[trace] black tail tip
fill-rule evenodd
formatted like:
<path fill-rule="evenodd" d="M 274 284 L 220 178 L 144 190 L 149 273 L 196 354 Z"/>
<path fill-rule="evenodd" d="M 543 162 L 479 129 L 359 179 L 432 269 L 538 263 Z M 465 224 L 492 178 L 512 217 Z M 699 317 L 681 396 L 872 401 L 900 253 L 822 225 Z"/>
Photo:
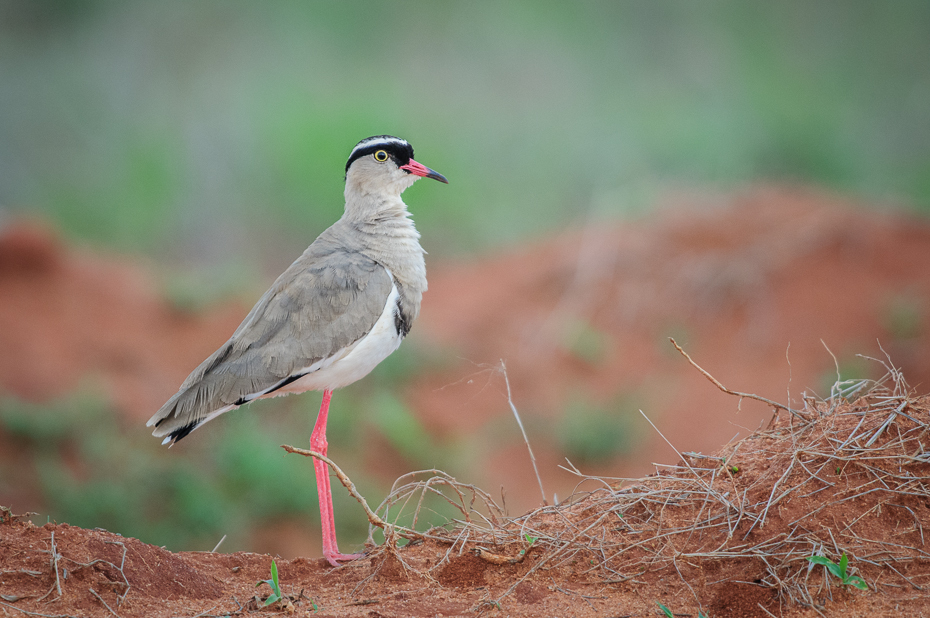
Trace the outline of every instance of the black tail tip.
<path fill-rule="evenodd" d="M 193 422 L 174 430 L 167 435 L 162 444 L 168 444 L 170 446 L 176 443 L 188 435 L 200 425 L 200 421 L 193 421 Z"/>

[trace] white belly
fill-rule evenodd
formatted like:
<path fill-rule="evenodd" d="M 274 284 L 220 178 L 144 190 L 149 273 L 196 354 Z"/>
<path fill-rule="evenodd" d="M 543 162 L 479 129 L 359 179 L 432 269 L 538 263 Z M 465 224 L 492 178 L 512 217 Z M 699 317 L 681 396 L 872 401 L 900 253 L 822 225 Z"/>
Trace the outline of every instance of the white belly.
<path fill-rule="evenodd" d="M 388 297 L 383 311 L 372 329 L 365 337 L 331 357 L 320 361 L 310 368 L 311 372 L 299 379 L 265 396 L 267 397 L 316 390 L 331 390 L 346 386 L 364 377 L 399 347 L 402 338 L 397 331 L 394 314 L 398 296 L 398 291 L 395 285 Z"/>

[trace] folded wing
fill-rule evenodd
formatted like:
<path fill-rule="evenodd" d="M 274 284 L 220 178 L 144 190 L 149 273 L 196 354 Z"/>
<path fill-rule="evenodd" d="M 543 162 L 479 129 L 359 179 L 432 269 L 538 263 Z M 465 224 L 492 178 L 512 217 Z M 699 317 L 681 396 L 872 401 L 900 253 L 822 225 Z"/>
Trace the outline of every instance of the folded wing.
<path fill-rule="evenodd" d="M 359 253 L 337 249 L 314 252 L 312 247 L 281 275 L 250 312 L 229 340 L 190 374 L 178 391 L 146 424 L 154 427 L 153 436 L 166 436 L 165 442 L 176 442 L 204 423 L 227 411 L 281 388 L 325 364 L 364 337 L 372 328 L 383 311 L 393 286 L 391 275 L 383 266 Z"/>

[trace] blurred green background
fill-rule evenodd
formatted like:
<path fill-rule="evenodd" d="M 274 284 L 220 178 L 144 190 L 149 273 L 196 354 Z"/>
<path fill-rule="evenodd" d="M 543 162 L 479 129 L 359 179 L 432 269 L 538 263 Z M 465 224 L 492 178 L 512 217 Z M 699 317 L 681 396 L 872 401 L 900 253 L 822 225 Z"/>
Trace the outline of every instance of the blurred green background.
<path fill-rule="evenodd" d="M 788 179 L 816 183 L 854 193 L 930 208 L 930 7 L 927 2 L 551 2 L 400 3 L 86 2 L 59 0 L 2 1 L 0 8 L 0 207 L 47 212 L 75 237 L 159 256 L 181 256 L 218 266 L 237 259 L 247 263 L 268 249 L 247 241 L 257 231 L 280 236 L 297 249 L 340 214 L 344 160 L 357 139 L 384 132 L 405 136 L 416 146 L 418 158 L 450 176 L 454 191 L 420 182 L 410 193 L 417 221 L 433 252 L 473 251 L 564 226 L 592 207 L 616 213 L 649 206 L 654 188 L 670 184 L 724 186 L 762 179 Z"/>
<path fill-rule="evenodd" d="M 23 213 L 48 217 L 72 240 L 148 257 L 174 280 L 178 302 L 198 302 L 244 291 L 249 299 L 341 213 L 344 162 L 353 144 L 369 135 L 387 133 L 410 139 L 421 162 L 445 174 L 452 184 L 419 183 L 405 194 L 432 260 L 467 256 L 578 225 L 579 218 L 628 216 L 649 209 L 664 189 L 725 190 L 760 180 L 806 183 L 917 211 L 930 208 L 930 2 L 916 1 L 626 2 L 121 2 L 58 0 L 0 0 L 0 222 Z M 246 548 L 250 526 L 315 509 L 312 468 L 280 457 L 276 444 L 300 431 L 309 435 L 318 398 L 310 396 L 262 405 L 282 414 L 233 415 L 209 429 L 211 448 L 167 456 L 142 432 L 119 429 L 119 420 L 91 395 L 79 394 L 63 402 L 38 407 L 8 398 L 0 405 L 0 423 L 19 440 L 36 445 L 38 477 L 18 480 L 14 470 L 3 470 L 0 492 L 18 482 L 38 482 L 52 518 L 80 525 L 106 527 L 175 549 L 209 549 L 222 534 L 231 533 L 228 549 Z M 331 444 L 345 453 L 362 437 L 343 406 L 418 464 L 455 466 L 463 456 L 453 443 L 420 449 L 408 437 L 426 434 L 397 398 L 390 379 L 425 361 L 426 352 L 404 348 L 368 381 L 335 398 Z M 66 476 L 69 448 L 98 463 L 78 474 Z M 359 512 L 336 505 L 340 520 L 353 535 L 365 526 Z"/>

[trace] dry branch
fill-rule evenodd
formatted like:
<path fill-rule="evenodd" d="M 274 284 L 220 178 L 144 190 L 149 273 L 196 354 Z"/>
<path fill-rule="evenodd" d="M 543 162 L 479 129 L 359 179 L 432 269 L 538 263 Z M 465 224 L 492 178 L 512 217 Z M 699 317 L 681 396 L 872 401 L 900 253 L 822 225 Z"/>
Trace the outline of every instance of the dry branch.
<path fill-rule="evenodd" d="M 286 452 L 296 454 L 317 459 L 327 464 L 333 471 L 343 485 L 354 498 L 360 503 L 367 515 L 370 523 L 380 528 L 385 529 L 390 525 L 386 523 L 371 510 L 365 499 L 357 490 L 354 484 L 344 472 L 329 458 L 315 451 L 298 448 L 287 445 L 281 445 Z"/>
<path fill-rule="evenodd" d="M 677 343 L 671 336 L 669 340 L 672 344 L 686 359 L 695 368 L 720 390 L 728 394 L 743 398 L 753 399 L 767 404 L 775 408 L 786 411 L 805 421 L 810 420 L 803 413 L 788 406 L 754 394 L 738 392 L 727 388 L 709 373 L 697 364 Z"/>

